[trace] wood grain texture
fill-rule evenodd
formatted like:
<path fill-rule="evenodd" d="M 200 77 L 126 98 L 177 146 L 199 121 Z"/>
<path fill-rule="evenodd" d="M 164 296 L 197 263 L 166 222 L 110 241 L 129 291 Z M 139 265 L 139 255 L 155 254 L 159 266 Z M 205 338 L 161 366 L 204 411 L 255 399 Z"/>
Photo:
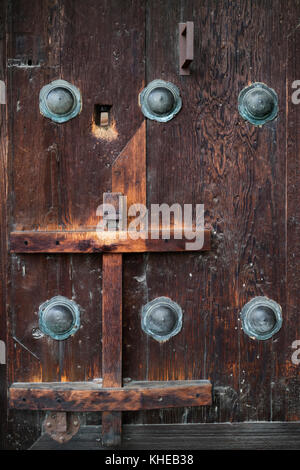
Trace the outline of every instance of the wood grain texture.
<path fill-rule="evenodd" d="M 144 120 L 140 127 L 127 144 L 113 164 L 112 169 L 112 191 L 121 193 L 127 197 L 127 203 L 128 207 L 134 204 L 141 204 L 146 205 L 147 201 L 146 192 L 146 123 Z"/>
<path fill-rule="evenodd" d="M 126 198 L 126 203 L 129 209 L 134 204 L 142 204 L 145 206 L 147 202 L 146 191 L 146 126 L 144 120 L 140 127 L 127 144 L 113 164 L 112 169 L 112 192 L 123 194 Z M 102 440 L 104 445 L 113 446 L 121 446 L 122 422 L 122 414 L 114 411 L 111 413 L 102 413 Z M 122 221 L 120 228 L 121 230 L 126 222 L 126 228 L 130 222 L 131 218 L 127 217 L 127 213 L 122 215 L 127 219 Z M 122 350 L 122 324 L 119 330 L 121 348 Z M 121 283 L 122 281 L 122 256 L 118 258 L 121 264 Z M 121 368 L 121 383 L 122 381 L 122 357 L 119 365 Z M 123 299 L 122 296 L 119 300 L 122 310 L 123 306 Z M 146 228 L 141 225 L 140 229 Z M 110 291 L 106 294 L 110 296 Z M 118 366 L 118 361 L 114 366 Z M 136 245 L 133 246 L 135 251 Z"/>
<path fill-rule="evenodd" d="M 7 219 L 6 215 L 7 205 L 7 178 L 8 158 L 7 119 L 6 104 L 0 104 L 0 254 L 0 335 L 2 358 L 0 365 L 0 449 L 5 449 L 5 437 L 7 433 L 6 429 L 7 417 L 7 405 L 6 390 L 7 386 L 6 375 L 6 365 L 3 361 L 3 347 L 6 348 L 6 290 L 7 268 Z M 4 0 L 0 5 L 0 16 L 1 20 L 0 29 L 0 80 L 7 84 L 6 58 L 7 38 L 7 25 L 6 21 L 7 13 L 7 4 Z"/>
<path fill-rule="evenodd" d="M 285 423 L 255 423 L 180 424 L 160 425 L 125 425 L 123 443 L 121 449 L 128 450 L 194 450 L 293 450 L 298 450 L 300 445 L 300 424 L 295 422 Z M 101 431 L 100 426 L 84 426 L 71 441 L 61 446 L 46 435 L 40 437 L 30 450 L 97 450 L 104 449 L 96 439 Z"/>
<path fill-rule="evenodd" d="M 274 420 L 282 419 L 291 421 L 299 420 L 300 410 L 300 403 L 295 397 L 300 394 L 299 371 L 300 348 L 300 321 L 299 317 L 300 293 L 299 289 L 300 269 L 299 259 L 300 251 L 300 189 L 300 164 L 299 160 L 300 140 L 299 132 L 300 118 L 300 108 L 294 98 L 298 99 L 299 93 L 295 93 L 299 87 L 298 83 L 296 89 L 294 82 L 300 78 L 300 67 L 297 58 L 300 51 L 300 32 L 297 24 L 288 33 L 285 45 L 287 62 L 286 69 L 286 155 L 286 263 L 285 268 L 286 290 L 286 302 L 283 314 L 284 320 L 282 331 L 274 347 L 277 360 L 274 373 L 276 378 L 273 384 L 272 390 L 273 412 L 272 416 Z M 292 357 L 294 353 L 294 361 Z"/>
<path fill-rule="evenodd" d="M 105 385 L 106 381 L 103 376 L 103 387 L 86 384 L 43 384 L 13 384 L 10 388 L 10 407 L 18 409 L 45 410 L 74 411 L 115 411 L 152 409 L 161 408 L 170 408 L 184 406 L 199 406 L 211 404 L 211 385 L 209 381 L 148 382 L 132 383 L 121 388 L 115 385 L 119 380 L 110 381 L 112 389 Z M 106 437 L 117 438 L 111 431 L 107 429 L 106 416 L 108 417 L 108 423 L 111 424 L 110 413 L 104 413 L 105 426 L 102 430 Z M 112 432 L 116 433 L 115 426 Z"/>
<path fill-rule="evenodd" d="M 8 60 L 9 146 L 9 230 L 95 229 L 99 219 L 95 211 L 101 203 L 103 193 L 111 190 L 111 166 L 127 143 L 139 128 L 143 120 L 136 97 L 144 85 L 144 61 L 136 59 L 144 56 L 144 28 L 145 16 L 144 3 L 134 0 L 124 2 L 105 0 L 100 2 L 93 0 L 82 1 L 48 0 L 39 3 L 34 0 L 12 0 L 8 21 L 9 29 Z M 8 294 L 9 316 L 9 381 L 88 380 L 102 376 L 101 353 L 101 257 L 90 254 L 85 256 L 63 254 L 29 255 L 10 255 L 11 276 Z M 56 295 L 64 295 L 75 300 L 82 309 L 82 327 L 75 336 L 60 344 L 38 334 L 38 313 L 39 304 Z M 79 117 L 63 125 L 55 124 L 39 114 L 39 92 L 42 86 L 58 78 L 68 80 L 80 89 L 83 99 L 83 108 Z M 41 418 L 38 413 L 10 412 L 10 448 L 27 448 L 37 436 Z M 94 104 L 113 105 L 110 112 L 111 124 L 104 133 L 94 123 Z M 127 84 L 125 94 L 120 85 L 124 79 Z"/>
<path fill-rule="evenodd" d="M 47 0 L 41 4 L 35 1 L 13 0 L 12 32 L 10 57 L 21 62 L 11 62 L 11 75 L 10 86 L 12 90 L 24 90 L 20 97 L 15 91 L 10 101 L 13 113 L 18 118 L 14 120 L 12 139 L 14 144 L 13 167 L 14 198 L 13 211 L 15 228 L 23 228 L 84 227 L 93 229 L 98 223 L 96 209 L 102 201 L 102 194 L 111 189 L 111 166 L 127 143 L 143 122 L 137 100 L 138 93 L 144 84 L 144 62 L 137 59 L 144 56 L 144 3 L 136 0 L 131 0 L 121 3 L 117 0 L 105 0 L 100 3 L 96 0 L 62 0 Z M 83 99 L 83 107 L 79 117 L 63 125 L 55 124 L 39 114 L 39 91 L 42 86 L 57 78 L 63 78 L 79 88 Z M 111 105 L 111 125 L 105 134 L 98 133 L 93 121 L 94 104 Z M 125 93 L 120 85 L 124 80 L 127 84 Z M 35 136 L 34 141 L 29 143 L 28 136 Z M 33 25 L 32 17 L 40 18 Z M 22 190 L 26 179 L 26 192 Z"/>
<path fill-rule="evenodd" d="M 170 238 L 164 238 L 163 233 L 159 232 L 157 237 L 155 231 L 139 232 L 137 240 L 133 239 L 136 235 L 130 236 L 130 232 L 116 232 L 104 231 L 100 233 L 89 231 L 76 231 L 50 232 L 40 231 L 32 232 L 28 231 L 18 232 L 14 232 L 10 234 L 10 251 L 13 253 L 101 253 L 105 252 L 110 253 L 161 252 L 184 251 L 188 250 L 193 251 L 193 241 L 191 237 L 200 237 L 203 233 L 203 246 L 200 250 L 195 242 L 195 251 L 205 251 L 210 249 L 210 239 L 211 231 L 207 229 L 203 232 L 197 231 L 194 232 L 186 230 L 183 234 L 181 239 L 177 238 L 176 234 L 171 228 L 170 233 Z M 190 250 L 186 247 L 187 243 L 192 246 Z"/>
<path fill-rule="evenodd" d="M 107 388 L 114 387 L 122 387 L 122 340 L 123 336 L 122 331 L 122 255 L 118 254 L 103 254 L 102 306 L 102 363 L 103 387 Z M 121 445 L 122 425 L 122 417 L 118 410 L 118 405 L 115 403 L 111 408 L 107 408 L 113 413 L 102 413 L 102 439 L 103 445 L 109 447 Z M 97 410 L 96 406 L 93 410 Z"/>
<path fill-rule="evenodd" d="M 41 3 L 30 0 L 13 0 L 10 4 L 8 57 L 9 107 L 9 231 L 94 230 L 97 223 L 96 208 L 102 201 L 102 194 L 112 189 L 111 173 L 114 163 L 144 122 L 137 98 L 144 85 L 159 77 L 179 86 L 183 102 L 181 112 L 168 124 L 146 121 L 147 181 L 148 203 L 205 203 L 205 221 L 213 227 L 212 251 L 197 253 L 141 253 L 124 255 L 123 304 L 124 331 L 123 376 L 135 380 L 210 379 L 214 385 L 213 405 L 206 409 L 194 407 L 123 413 L 124 423 L 207 423 L 252 420 L 300 420 L 298 367 L 291 362 L 293 340 L 299 339 L 298 238 L 299 193 L 298 142 L 298 107 L 291 103 L 291 82 L 300 79 L 298 72 L 300 3 L 294 0 L 183 1 L 179 0 L 119 1 L 47 0 Z M 102 273 L 98 255 L 32 254 L 11 254 L 8 270 L 9 377 L 9 381 L 90 380 L 101 376 L 101 283 Z M 74 298 L 83 308 L 83 329 L 60 347 L 48 338 L 31 336 L 38 326 L 36 313 L 41 302 L 58 294 Z M 83 96 L 83 108 L 79 117 L 60 127 L 39 115 L 38 92 L 43 85 L 56 78 L 64 78 L 79 87 Z M 238 318 L 242 306 L 256 295 L 265 295 L 279 302 L 283 309 L 283 327 L 274 338 L 265 342 L 254 341 L 244 335 Z M 160 345 L 140 329 L 141 307 L 158 296 L 169 296 L 183 308 L 183 328 L 179 335 Z M 246 85 L 261 80 L 278 92 L 279 114 L 277 119 L 258 129 L 243 121 L 237 111 L 238 94 Z M 12 411 L 9 433 L 13 449 L 27 447 L 38 433 L 39 415 Z M 178 22 L 195 21 L 195 54 L 190 76 L 179 77 Z M 93 120 L 94 104 L 111 105 L 112 124 L 107 132 L 100 132 Z M 262 424 L 262 435 L 249 441 L 254 446 L 272 445 L 272 429 Z M 294 438 L 283 426 L 282 431 L 292 443 Z M 248 436 L 236 445 L 245 446 Z M 282 435 L 273 438 L 279 446 Z"/>
<path fill-rule="evenodd" d="M 237 315 L 241 307 L 253 297 L 263 295 L 275 300 L 285 309 L 285 273 L 284 268 L 286 257 L 284 228 L 285 224 L 285 168 L 287 156 L 285 152 L 286 127 L 285 104 L 285 78 L 283 72 L 286 60 L 286 45 L 281 32 L 290 19 L 285 12 L 287 6 L 278 1 L 271 15 L 265 14 L 269 2 L 263 2 L 263 16 L 257 16 L 254 24 L 249 23 L 243 41 L 245 51 L 251 43 L 253 54 L 241 57 L 240 64 L 244 72 L 244 78 L 249 82 L 262 81 L 277 91 L 279 105 L 279 114 L 277 119 L 260 128 L 250 126 L 239 119 L 240 129 L 234 144 L 234 153 L 238 159 L 239 177 L 243 181 L 239 187 L 238 196 L 235 205 L 235 212 L 241 220 L 245 213 L 238 241 L 238 261 L 236 268 Z M 237 321 L 240 334 L 238 341 L 239 353 L 239 383 L 239 420 L 273 420 L 273 387 L 278 378 L 276 372 L 276 365 L 279 359 L 277 344 L 284 330 L 282 330 L 269 341 L 258 341 L 250 339 L 240 328 L 240 320 Z M 259 33 L 265 45 L 263 52 L 259 57 L 254 55 L 255 39 Z M 270 56 L 269 51 L 276 45 L 276 57 Z M 247 15 L 252 5 L 248 4 L 243 14 Z M 292 1 L 290 7 L 295 8 Z"/>
<path fill-rule="evenodd" d="M 285 89 L 286 37 L 295 24 L 300 4 L 264 1 L 255 4 L 250 1 L 229 2 L 225 1 L 183 2 L 154 0 L 148 2 L 147 25 L 147 83 L 159 77 L 177 84 L 183 99 L 183 106 L 178 116 L 166 125 L 147 120 L 147 144 L 148 202 L 204 203 L 206 220 L 213 228 L 212 251 L 207 253 L 153 254 L 144 257 L 136 271 L 129 260 L 131 276 L 138 278 L 135 282 L 125 275 L 124 288 L 129 298 L 125 300 L 124 317 L 132 332 L 126 340 L 130 353 L 124 373 L 135 379 L 178 379 L 207 378 L 222 389 L 213 407 L 201 410 L 186 409 L 135 415 L 135 423 L 213 422 L 274 419 L 276 405 L 276 419 L 283 420 L 295 406 L 299 382 L 292 370 L 289 379 L 282 380 L 278 367 L 282 360 L 279 343 L 287 324 L 272 340 L 264 342 L 253 341 L 242 332 L 239 314 L 244 304 L 257 295 L 266 295 L 281 304 L 285 316 L 286 288 L 285 205 L 286 151 L 286 102 Z M 184 319 L 182 333 L 162 346 L 144 336 L 138 329 L 138 320 L 134 316 L 141 303 L 163 295 L 169 296 L 183 307 Z M 250 82 L 263 81 L 278 92 L 280 112 L 277 119 L 259 129 L 243 121 L 238 112 L 237 103 L 239 92 Z M 178 21 L 195 20 L 195 56 L 189 77 L 179 77 L 177 41 Z M 288 384 L 292 386 L 286 410 L 281 406 L 280 393 L 286 396 Z M 135 288 L 145 297 L 142 301 L 128 291 Z M 278 389 L 278 402 L 274 404 L 274 387 Z M 286 343 L 284 354 L 289 355 L 291 351 Z M 138 375 L 133 367 L 137 360 L 139 365 Z"/>

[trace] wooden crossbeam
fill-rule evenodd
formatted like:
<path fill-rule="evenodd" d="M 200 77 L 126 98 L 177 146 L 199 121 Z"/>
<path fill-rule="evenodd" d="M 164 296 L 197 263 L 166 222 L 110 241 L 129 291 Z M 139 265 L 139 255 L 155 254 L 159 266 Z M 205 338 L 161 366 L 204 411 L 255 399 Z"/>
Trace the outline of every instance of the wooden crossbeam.
<path fill-rule="evenodd" d="M 21 410 L 46 410 L 86 412 L 99 411 L 110 412 L 131 411 L 177 407 L 210 405 L 212 400 L 211 383 L 206 380 L 193 380 L 187 381 L 132 382 L 121 387 L 109 388 L 103 388 L 101 384 L 91 382 L 51 383 L 13 383 L 9 390 L 9 407 Z"/>
<path fill-rule="evenodd" d="M 135 240 L 130 237 L 130 233 L 121 231 L 113 232 L 109 231 L 101 233 L 101 239 L 99 235 L 96 231 L 29 231 L 12 232 L 10 235 L 10 251 L 14 253 L 132 253 L 155 252 L 174 252 L 187 251 L 186 244 L 193 243 L 192 235 L 196 235 L 200 236 L 200 231 L 195 233 L 191 230 L 186 230 L 181 239 L 176 239 L 179 235 L 179 231 L 170 230 L 170 238 L 164 237 L 161 230 L 159 234 L 159 239 L 153 238 L 158 235 L 156 230 L 151 230 L 147 232 L 143 232 L 141 238 Z M 211 230 L 205 228 L 204 233 L 204 244 L 201 250 L 195 245 L 196 251 L 206 251 L 210 249 Z M 193 251 L 192 246 L 190 251 Z"/>

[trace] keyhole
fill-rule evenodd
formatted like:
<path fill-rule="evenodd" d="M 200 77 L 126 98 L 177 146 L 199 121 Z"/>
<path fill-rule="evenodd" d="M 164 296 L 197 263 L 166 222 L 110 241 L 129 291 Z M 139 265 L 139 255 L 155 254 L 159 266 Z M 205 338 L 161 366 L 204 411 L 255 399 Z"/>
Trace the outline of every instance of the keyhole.
<path fill-rule="evenodd" d="M 96 126 L 101 127 L 108 127 L 110 126 L 111 116 L 110 117 L 111 111 L 111 105 L 105 105 L 95 104 L 94 109 L 94 122 Z"/>

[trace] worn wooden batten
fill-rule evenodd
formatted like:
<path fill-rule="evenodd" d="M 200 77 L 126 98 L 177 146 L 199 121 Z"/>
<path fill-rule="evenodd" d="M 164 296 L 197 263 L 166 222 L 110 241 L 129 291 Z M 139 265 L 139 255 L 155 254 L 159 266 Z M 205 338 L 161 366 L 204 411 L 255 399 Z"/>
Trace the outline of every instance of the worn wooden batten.
<path fill-rule="evenodd" d="M 160 229 L 159 239 L 154 238 L 156 231 L 140 232 L 140 238 L 136 240 L 130 239 L 130 233 L 121 231 L 113 232 L 107 231 L 100 234 L 95 231 L 26 231 L 12 232 L 10 235 L 10 251 L 13 253 L 113 253 L 133 253 L 156 252 L 167 252 L 186 251 L 186 243 L 191 243 L 192 237 L 201 236 L 201 231 L 182 230 L 183 234 L 181 239 L 176 238 L 176 231 L 170 229 L 170 238 L 164 237 Z M 205 229 L 203 235 L 204 243 L 201 250 L 205 251 L 210 249 L 210 240 L 211 230 Z"/>
<path fill-rule="evenodd" d="M 108 379 L 104 378 L 101 384 L 92 382 L 72 383 L 18 383 L 10 385 L 9 402 L 12 408 L 27 410 L 85 411 L 92 411 L 131 411 L 188 406 L 211 405 L 211 384 L 207 380 L 143 382 L 133 382 L 120 386 L 103 387 L 103 384 L 108 383 Z M 118 381 L 110 381 L 111 385 Z"/>

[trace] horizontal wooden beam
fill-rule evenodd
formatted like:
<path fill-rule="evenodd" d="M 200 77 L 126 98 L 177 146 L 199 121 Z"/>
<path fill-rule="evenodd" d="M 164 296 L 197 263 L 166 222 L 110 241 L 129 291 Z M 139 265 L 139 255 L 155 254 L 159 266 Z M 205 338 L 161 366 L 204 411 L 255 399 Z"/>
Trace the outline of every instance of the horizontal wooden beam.
<path fill-rule="evenodd" d="M 204 243 L 200 249 L 199 244 L 195 242 L 195 238 L 191 240 L 192 231 L 186 231 L 181 239 L 173 238 L 178 236 L 178 232 L 171 231 L 170 238 L 164 237 L 162 232 L 159 235 L 160 239 L 155 239 L 155 231 L 144 232 L 145 239 L 141 238 L 135 240 L 129 237 L 128 232 L 119 231 L 115 232 L 108 231 L 106 232 L 101 232 L 101 236 L 95 231 L 26 231 L 11 232 L 10 236 L 10 251 L 16 253 L 99 253 L 103 252 L 118 253 L 157 252 L 198 251 L 206 251 L 210 249 L 211 230 L 207 229 L 203 233 Z M 197 232 L 196 236 L 200 237 L 200 232 Z"/>
<path fill-rule="evenodd" d="M 9 407 L 21 410 L 47 410 L 84 412 L 101 411 L 128 411 L 193 406 L 211 405 L 211 382 L 204 380 L 188 381 L 148 382 L 132 382 L 128 385 L 118 388 L 102 388 L 102 385 L 89 382 L 69 383 L 13 383 L 9 390 Z"/>

